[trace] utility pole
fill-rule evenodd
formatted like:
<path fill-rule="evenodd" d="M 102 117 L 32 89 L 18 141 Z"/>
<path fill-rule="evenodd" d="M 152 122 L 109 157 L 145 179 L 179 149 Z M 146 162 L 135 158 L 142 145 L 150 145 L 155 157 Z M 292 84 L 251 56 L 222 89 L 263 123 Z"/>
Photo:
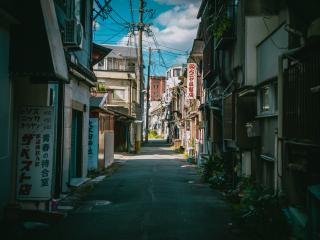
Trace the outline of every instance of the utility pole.
<path fill-rule="evenodd" d="M 140 105 L 139 110 L 140 108 L 139 118 L 141 118 L 139 122 L 137 122 L 136 134 L 136 138 L 135 149 L 136 153 L 139 153 L 141 148 L 141 144 L 143 136 L 143 119 L 144 103 L 143 105 L 144 100 L 144 96 L 143 89 L 144 91 L 143 70 L 143 63 L 142 42 L 142 36 L 144 29 L 143 17 L 144 9 L 144 0 L 140 0 L 139 3 L 139 13 L 138 34 L 138 69 L 139 67 L 138 74 L 139 83 L 140 93 L 139 91 L 140 97 Z"/>
<path fill-rule="evenodd" d="M 149 101 L 150 93 L 150 73 L 151 57 L 151 47 L 149 47 L 148 65 L 148 69 L 147 84 L 147 95 L 146 112 L 146 129 L 145 138 L 145 142 L 148 143 L 149 124 L 149 109 L 150 105 Z"/>
<path fill-rule="evenodd" d="M 143 79 L 143 60 L 142 43 L 142 39 L 144 28 L 143 18 L 144 8 L 144 0 L 140 0 L 139 13 L 138 33 L 138 60 L 139 72 L 140 90 L 140 105 L 142 109 L 143 107 L 143 96 L 142 92 L 144 88 Z"/>

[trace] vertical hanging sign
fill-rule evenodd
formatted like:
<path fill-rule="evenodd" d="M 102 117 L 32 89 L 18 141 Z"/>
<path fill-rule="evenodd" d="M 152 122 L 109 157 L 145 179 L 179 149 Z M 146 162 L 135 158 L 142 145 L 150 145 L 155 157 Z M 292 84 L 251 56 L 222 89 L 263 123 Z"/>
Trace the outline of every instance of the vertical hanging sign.
<path fill-rule="evenodd" d="M 17 165 L 17 192 L 16 190 L 17 199 L 22 200 L 49 200 L 51 197 L 52 169 L 53 165 L 53 145 L 54 135 L 53 126 L 54 128 L 53 119 L 54 119 L 52 107 L 32 107 L 20 107 L 18 120 Z"/>
<path fill-rule="evenodd" d="M 187 66 L 187 98 L 190 99 L 196 99 L 197 91 L 197 65 L 194 63 L 188 63 Z"/>
<path fill-rule="evenodd" d="M 89 124 L 88 143 L 88 168 L 89 170 L 93 170 L 98 168 L 98 150 L 99 142 L 98 144 L 99 134 L 99 128 L 98 130 L 99 125 L 98 118 L 90 118 L 89 120 Z"/>

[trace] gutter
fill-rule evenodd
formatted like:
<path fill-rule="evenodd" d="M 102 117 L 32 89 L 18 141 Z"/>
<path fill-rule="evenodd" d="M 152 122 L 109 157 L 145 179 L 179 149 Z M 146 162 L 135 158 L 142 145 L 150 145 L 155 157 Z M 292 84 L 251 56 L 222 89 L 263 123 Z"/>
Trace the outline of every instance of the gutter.
<path fill-rule="evenodd" d="M 70 67 L 69 70 L 69 72 L 80 80 L 84 82 L 84 83 L 90 87 L 95 87 L 95 86 L 94 82 L 93 82 L 88 78 L 84 76 L 76 70 L 74 68 Z"/>

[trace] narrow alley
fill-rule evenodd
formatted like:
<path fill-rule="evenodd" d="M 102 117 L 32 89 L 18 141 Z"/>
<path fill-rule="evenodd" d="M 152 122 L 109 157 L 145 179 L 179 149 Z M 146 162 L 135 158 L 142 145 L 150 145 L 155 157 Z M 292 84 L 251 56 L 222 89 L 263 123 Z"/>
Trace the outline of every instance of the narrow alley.
<path fill-rule="evenodd" d="M 68 215 L 62 222 L 48 231 L 34 230 L 29 233 L 30 239 L 106 239 L 110 240 L 145 239 L 159 240 L 188 239 L 231 239 L 230 228 L 229 207 L 221 200 L 220 193 L 215 192 L 206 185 L 199 182 L 199 177 L 194 166 L 186 163 L 181 154 L 174 153 L 169 146 L 162 141 L 152 142 L 142 148 L 141 154 L 121 157 L 125 162 L 115 174 L 101 182 L 87 197 L 81 206 Z"/>
<path fill-rule="evenodd" d="M 14 0 L 0 0 L 0 238 L 6 240 L 247 240 L 320 240 L 320 0 L 38 0 L 26 1 Z"/>

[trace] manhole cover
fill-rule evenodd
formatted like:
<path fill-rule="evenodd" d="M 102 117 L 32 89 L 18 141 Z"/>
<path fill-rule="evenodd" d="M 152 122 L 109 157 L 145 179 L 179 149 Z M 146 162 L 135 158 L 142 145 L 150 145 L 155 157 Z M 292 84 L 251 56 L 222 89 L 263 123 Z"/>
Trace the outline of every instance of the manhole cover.
<path fill-rule="evenodd" d="M 96 200 L 95 202 L 94 200 L 94 205 L 97 206 L 103 206 L 111 204 L 111 202 L 106 200 Z"/>

